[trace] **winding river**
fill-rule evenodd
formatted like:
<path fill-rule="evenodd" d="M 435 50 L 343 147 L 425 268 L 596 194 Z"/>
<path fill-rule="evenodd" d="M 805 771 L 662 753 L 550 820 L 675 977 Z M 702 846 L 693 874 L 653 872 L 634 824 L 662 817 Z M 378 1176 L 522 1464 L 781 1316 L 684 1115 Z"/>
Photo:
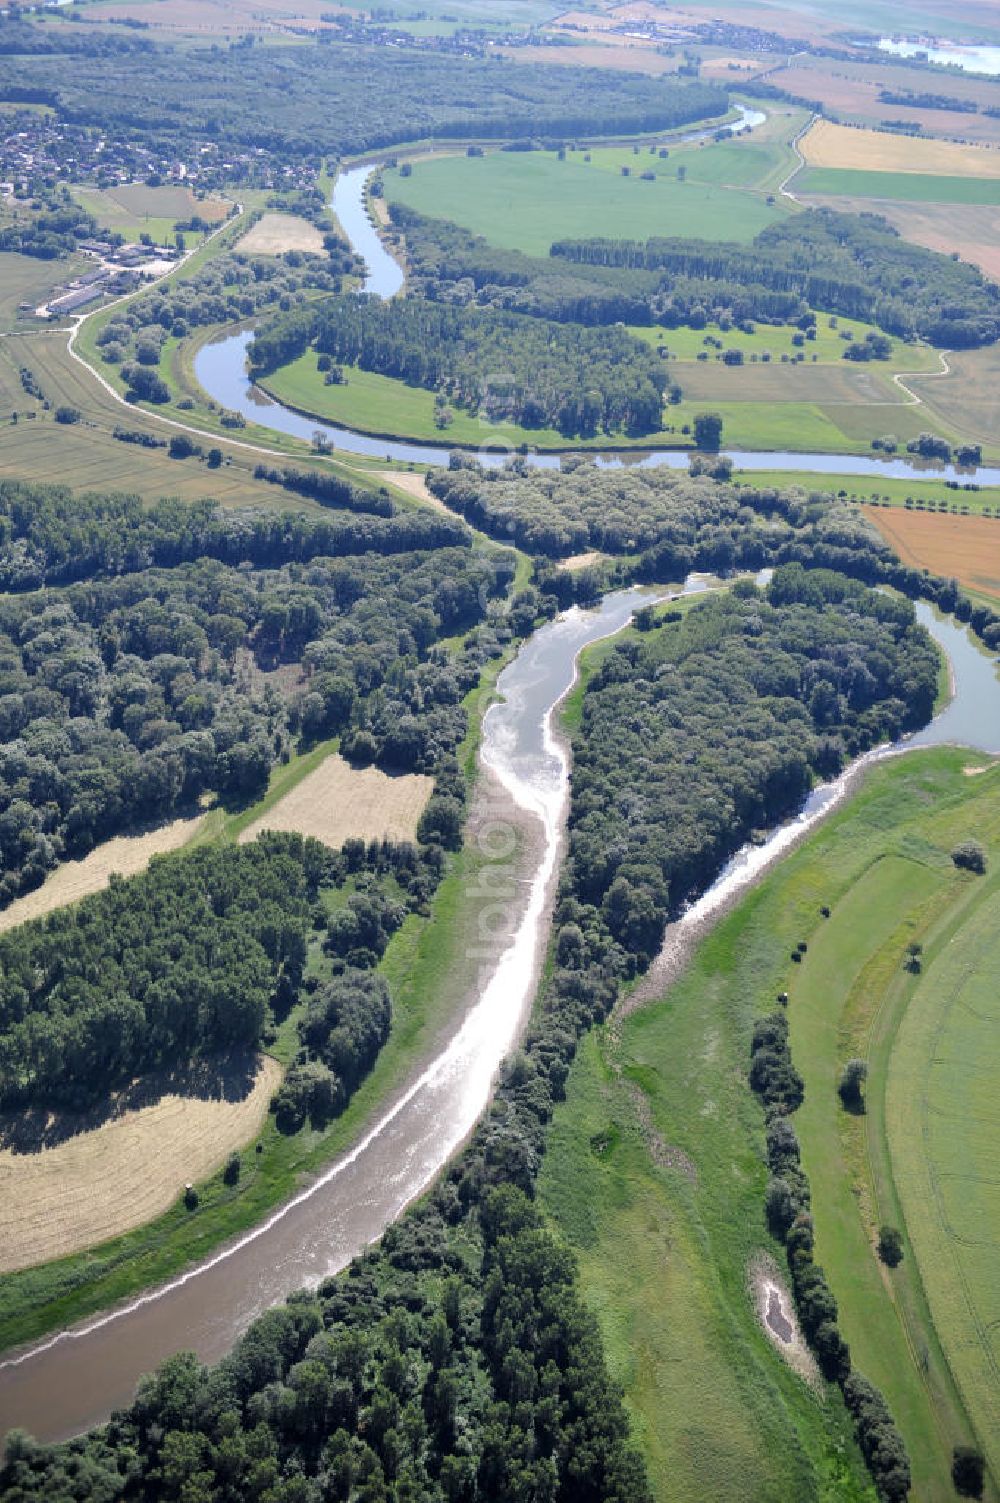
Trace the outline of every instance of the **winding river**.
<path fill-rule="evenodd" d="M 308 442 L 319 432 L 335 448 L 347 453 L 409 463 L 447 465 L 450 450 L 444 446 L 361 433 L 296 411 L 270 397 L 252 382 L 247 372 L 246 351 L 253 338 L 252 330 L 241 330 L 200 347 L 194 358 L 194 373 L 203 390 L 224 409 L 240 413 L 247 421 Z M 1000 467 L 980 467 L 974 472 L 949 464 L 931 463 L 900 456 L 880 458 L 864 455 L 726 449 L 736 468 L 748 472 L 775 471 L 896 479 L 944 479 L 1000 486 Z M 340 174 L 333 191 L 332 207 L 345 234 L 366 263 L 365 291 L 389 299 L 403 288 L 404 274 L 398 262 L 389 254 L 368 217 L 363 188 L 378 164 L 367 164 Z M 597 463 L 608 468 L 622 466 L 688 468 L 689 451 L 675 448 L 593 453 Z M 487 435 L 477 457 L 485 464 L 502 464 L 511 451 Z M 545 468 L 559 467 L 559 452 L 528 454 L 529 464 Z M 757 112 L 748 112 L 731 128 L 737 130 L 757 123 Z M 701 139 L 708 133 L 701 132 L 689 139 Z"/>
<path fill-rule="evenodd" d="M 554 710 L 574 681 L 578 654 L 588 644 L 620 630 L 649 593 L 634 589 L 609 595 L 593 611 L 572 610 L 535 632 L 498 679 L 502 699 L 485 714 L 482 762 L 527 824 L 526 858 L 516 870 L 518 896 L 510 906 L 510 929 L 499 938 L 470 1005 L 432 1059 L 367 1129 L 356 1145 L 262 1224 L 165 1286 L 50 1338 L 0 1364 L 0 1434 L 17 1424 L 50 1441 L 80 1432 L 129 1400 L 139 1376 L 177 1349 L 192 1348 L 206 1361 L 220 1357 L 255 1317 L 299 1287 L 316 1285 L 362 1250 L 428 1185 L 471 1130 L 487 1102 L 496 1071 L 518 1035 L 530 1004 L 544 943 L 562 840 L 568 795 L 568 759 L 553 731 Z M 950 705 L 931 725 L 896 748 L 879 748 L 810 795 L 800 814 L 759 846 L 748 847 L 732 859 L 706 894 L 668 929 L 664 949 L 666 961 L 843 798 L 864 766 L 893 751 L 954 741 L 1000 755 L 1000 687 L 992 660 L 976 648 L 965 630 L 920 604 L 917 614 L 951 658 L 956 693 Z M 503 801 L 480 835 L 482 850 L 509 874 L 512 826 Z M 487 882 L 483 901 L 493 907 L 497 889 Z M 686 591 L 705 588 L 700 577 L 690 578 Z"/>
<path fill-rule="evenodd" d="M 62 1439 L 106 1418 L 112 1408 L 128 1403 L 140 1375 L 180 1348 L 194 1349 L 205 1361 L 220 1357 L 255 1317 L 299 1287 L 315 1285 L 340 1268 L 374 1239 L 424 1190 L 467 1136 L 486 1105 L 498 1067 L 516 1040 L 530 1005 L 544 944 L 565 824 L 568 789 L 567 755 L 553 731 L 553 712 L 575 679 L 577 655 L 590 643 L 621 630 L 648 593 L 632 590 L 610 594 L 593 611 L 572 610 L 536 631 L 499 678 L 500 699 L 484 716 L 482 756 L 494 810 L 477 832 L 483 854 L 506 868 L 515 896 L 507 905 L 507 928 L 492 940 L 466 1008 L 405 1087 L 382 1108 L 355 1145 L 256 1228 L 167 1284 L 0 1362 L 0 1433 L 22 1425 L 44 1440 Z M 991 660 L 976 649 L 963 629 L 918 605 L 920 618 L 951 657 L 956 691 L 951 707 L 908 745 L 954 740 L 1000 755 L 1000 689 Z M 798 819 L 733 859 L 707 894 L 667 934 L 668 947 L 681 927 L 705 919 L 754 878 L 812 823 L 845 796 L 852 773 L 814 792 Z M 495 910 L 495 889 L 488 884 L 483 903 Z M 693 576 L 686 590 L 705 587 Z"/>
<path fill-rule="evenodd" d="M 485 916 L 496 907 L 496 884 L 483 884 L 485 953 L 473 1001 L 434 1056 L 368 1128 L 355 1146 L 256 1228 L 163 1287 L 50 1338 L 0 1365 L 0 1433 L 21 1424 L 43 1439 L 62 1439 L 106 1418 L 112 1408 L 127 1403 L 140 1376 L 178 1348 L 194 1349 L 206 1361 L 222 1356 L 255 1317 L 299 1287 L 312 1286 L 339 1269 L 381 1233 L 430 1182 L 471 1130 L 487 1102 L 496 1071 L 515 1040 L 532 998 L 565 821 L 568 786 L 567 756 L 551 730 L 554 709 L 574 680 L 577 655 L 588 644 L 620 630 L 648 593 L 635 589 L 608 595 L 594 611 L 573 610 L 536 632 L 498 679 L 501 699 L 484 718 L 482 760 L 505 794 L 479 837 L 483 854 L 497 861 L 497 875 L 519 894 L 505 903 L 510 928 L 497 939 Z M 506 799 L 513 800 L 527 829 L 526 858 L 511 862 L 515 832 Z"/>

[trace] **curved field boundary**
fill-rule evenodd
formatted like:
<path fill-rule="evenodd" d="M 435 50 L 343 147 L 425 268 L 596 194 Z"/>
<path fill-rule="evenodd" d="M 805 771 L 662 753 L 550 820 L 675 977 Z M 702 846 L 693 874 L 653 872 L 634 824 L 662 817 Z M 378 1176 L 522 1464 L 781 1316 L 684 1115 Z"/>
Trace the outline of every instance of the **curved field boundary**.
<path fill-rule="evenodd" d="M 205 814 L 181 818 L 141 834 L 117 836 L 99 845 L 81 860 L 64 863 L 55 869 L 41 887 L 18 898 L 0 913 L 0 934 L 26 921 L 43 917 L 60 907 L 77 902 L 84 897 L 107 887 L 112 875 L 130 877 L 145 870 L 154 856 L 176 851 L 195 837 L 205 820 Z"/>
<path fill-rule="evenodd" d="M 99 1126 L 65 1119 L 56 1125 L 63 1140 L 28 1151 L 0 1147 L 0 1273 L 7 1274 L 93 1247 L 153 1220 L 177 1201 L 187 1183 L 207 1179 L 230 1155 L 257 1136 L 284 1071 L 276 1061 L 266 1056 L 250 1068 L 228 1072 L 231 1078 L 205 1086 L 196 1081 L 142 1082 L 148 1105 L 126 1107 Z M 17 1133 L 17 1123 L 0 1124 L 0 1141 Z"/>
<path fill-rule="evenodd" d="M 1000 878 L 993 877 L 977 892 L 922 977 L 901 1023 L 889 1070 L 886 1105 L 893 1176 L 936 1328 L 994 1477 L 1000 1476 L 1000 1111 L 995 1090 L 1000 1050 L 1000 1011 L 996 981 L 1000 963 Z"/>
<path fill-rule="evenodd" d="M 789 143 L 796 158 L 796 163 L 788 174 L 778 186 L 778 194 L 799 205 L 799 200 L 796 194 L 792 192 L 790 186 L 792 182 L 800 172 L 807 168 L 808 164 L 801 150 L 801 143 L 814 124 L 819 120 L 819 116 L 813 113 Z"/>

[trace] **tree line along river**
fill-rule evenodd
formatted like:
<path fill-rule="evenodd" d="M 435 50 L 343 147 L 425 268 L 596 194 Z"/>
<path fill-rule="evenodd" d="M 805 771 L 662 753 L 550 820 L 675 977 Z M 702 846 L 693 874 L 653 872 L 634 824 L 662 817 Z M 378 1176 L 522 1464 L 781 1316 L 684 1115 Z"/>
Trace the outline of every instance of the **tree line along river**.
<path fill-rule="evenodd" d="M 347 1264 L 425 1189 L 469 1133 L 486 1104 L 499 1065 L 514 1044 L 532 1002 L 564 835 L 569 783 L 568 757 L 553 725 L 557 707 L 574 681 L 579 653 L 590 644 L 621 630 L 650 593 L 635 589 L 608 594 L 594 611 L 572 610 L 534 632 L 498 679 L 499 700 L 485 713 L 481 759 L 503 815 L 492 822 L 501 835 L 494 859 L 511 865 L 516 893 L 507 930 L 497 939 L 464 1011 L 452 1021 L 451 1030 L 350 1150 L 256 1228 L 162 1287 L 7 1358 L 0 1366 L 0 1433 L 21 1425 L 45 1441 L 65 1438 L 105 1419 L 112 1408 L 127 1404 L 139 1377 L 177 1349 L 194 1349 L 205 1361 L 219 1358 L 258 1314 L 303 1285 L 314 1285 Z M 1000 688 L 992 661 L 977 649 L 964 629 L 919 603 L 918 616 L 952 660 L 955 694 L 946 711 L 902 748 L 954 741 L 1000 755 Z M 663 949 L 674 947 L 751 882 L 850 791 L 857 767 L 813 792 L 797 819 L 733 859 L 698 903 L 667 929 Z M 530 832 L 515 859 L 502 831 L 504 818 Z M 367 256 L 374 256 L 342 202 L 335 203 L 341 223 Z M 231 378 L 241 368 L 242 346 L 230 340 L 225 365 Z M 366 168 L 342 178 L 358 207 Z M 684 590 L 704 589 L 704 581 L 692 577 Z M 880 747 L 864 762 L 894 750 Z M 216 399 L 235 407 L 230 392 Z M 810 457 L 794 456 L 800 469 Z"/>

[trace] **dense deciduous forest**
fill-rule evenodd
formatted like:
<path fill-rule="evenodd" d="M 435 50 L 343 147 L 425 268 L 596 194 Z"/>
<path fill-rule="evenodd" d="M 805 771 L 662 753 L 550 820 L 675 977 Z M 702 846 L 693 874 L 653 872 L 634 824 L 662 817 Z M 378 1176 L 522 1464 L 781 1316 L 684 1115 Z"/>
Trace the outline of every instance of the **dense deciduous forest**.
<path fill-rule="evenodd" d="M 233 565 L 278 566 L 288 563 L 306 563 L 319 556 L 339 557 L 375 553 L 387 555 L 415 550 L 471 547 L 472 536 L 461 522 L 416 508 L 397 513 L 384 491 L 369 491 L 317 470 L 324 478 L 325 503 L 338 508 L 371 511 L 373 515 L 321 517 L 247 509 L 226 511 L 209 500 L 191 505 L 168 499 L 149 502 L 134 493 L 76 493 L 63 486 L 42 486 L 0 478 L 0 588 L 9 593 L 97 577 L 116 576 L 208 558 Z"/>
<path fill-rule="evenodd" d="M 548 259 L 496 247 L 449 222 L 429 218 L 403 204 L 391 204 L 392 221 L 404 235 L 414 289 L 427 298 L 460 305 L 497 306 L 540 317 L 597 325 L 616 322 L 703 326 L 710 321 L 794 322 L 808 317 L 811 309 L 873 322 L 900 338 L 919 336 L 941 346 L 964 347 L 992 342 L 1000 331 L 1000 291 L 973 266 L 903 240 L 885 220 L 871 214 L 847 215 L 828 210 L 807 211 L 764 229 L 751 247 L 686 239 L 654 239 L 644 242 L 604 239 L 556 241 Z"/>
<path fill-rule="evenodd" d="M 504 594 L 513 572 L 512 556 L 451 547 L 390 554 L 365 553 L 347 562 L 307 552 L 308 564 L 287 563 L 274 568 L 233 567 L 213 559 L 191 508 L 165 506 L 151 515 L 120 501 L 80 503 L 75 525 L 90 532 L 92 560 L 100 555 L 98 540 L 118 550 L 129 545 L 115 529 L 116 520 L 134 520 L 151 552 L 159 540 L 184 557 L 171 523 L 184 522 L 196 560 L 36 593 L 9 595 L 0 605 L 0 849 L 3 861 L 0 901 L 39 883 L 62 856 L 85 854 L 96 842 L 131 825 L 188 808 L 209 790 L 240 803 L 261 795 L 274 761 L 287 755 L 294 740 L 339 734 L 354 757 L 396 768 L 432 772 L 463 736 L 467 720 L 461 702 L 499 642 L 493 625 L 484 625 L 489 603 Z M 66 499 L 65 493 L 10 489 L 13 528 L 23 508 L 44 558 L 46 509 L 53 525 Z M 216 523 L 238 539 L 240 526 L 206 506 L 200 514 L 208 536 Z M 292 538 L 278 535 L 273 560 L 302 557 Z M 458 651 L 435 648 L 440 637 L 469 633 Z M 294 672 L 270 680 L 270 671 L 291 666 Z"/>
<path fill-rule="evenodd" d="M 203 848 L 190 855 L 162 857 L 132 881 L 114 880 L 108 889 L 0 936 L 0 1107 L 83 1108 L 98 1104 L 142 1073 L 255 1046 L 273 1009 L 284 1012 L 299 988 L 305 958 L 310 904 L 323 874 L 326 852 L 319 843 L 291 835 L 268 834 L 246 847 Z"/>
<path fill-rule="evenodd" d="M 444 400 L 492 421 L 514 421 L 528 428 L 553 427 L 567 437 L 593 437 L 599 432 L 641 434 L 660 430 L 664 393 L 671 382 L 662 363 L 647 344 L 619 328 L 596 331 L 573 325 L 551 323 L 497 310 L 468 310 L 412 298 L 387 302 L 377 297 L 341 296 L 278 318 L 258 331 L 249 352 L 252 365 L 259 373 L 288 363 L 311 347 L 337 365 L 355 366 L 439 392 Z"/>
<path fill-rule="evenodd" d="M 206 137 L 223 147 L 263 148 L 273 155 L 295 159 L 363 152 L 389 144 L 428 137 L 576 136 L 661 130 L 725 113 L 729 99 L 721 87 L 666 78 L 627 77 L 601 70 L 510 63 L 497 56 L 490 60 L 343 45 L 303 45 L 278 49 L 242 46 L 170 48 L 144 45 L 141 68 L 127 50 L 102 55 L 74 45 L 71 67 L 65 55 L 0 53 L 0 99 L 16 86 L 52 100 L 66 121 L 95 126 L 175 157 Z"/>
<path fill-rule="evenodd" d="M 873 214 L 851 215 L 821 208 L 796 214 L 764 229 L 750 247 L 675 239 L 652 239 L 645 243 L 609 239 L 556 242 L 552 255 L 571 262 L 667 271 L 672 277 L 705 279 L 747 289 L 758 287 L 803 298 L 811 308 L 874 322 L 886 332 L 904 338 L 918 336 L 940 346 L 963 348 L 994 342 L 1000 333 L 1000 287 L 968 263 L 905 241 L 885 219 Z"/>
<path fill-rule="evenodd" d="M 517 457 L 502 467 L 484 466 L 468 455 L 453 453 L 448 468 L 430 472 L 429 488 L 448 506 L 491 535 L 511 539 L 530 553 L 556 559 L 592 548 L 615 554 L 654 550 L 664 570 L 659 574 L 643 569 L 643 577 L 660 580 L 683 578 L 692 569 L 758 568 L 781 557 L 781 547 L 817 538 L 841 536 L 853 549 L 892 556 L 863 518 L 844 504 L 812 500 L 800 492 L 756 488 L 747 484 L 731 484 L 663 466 L 603 468 L 583 456 L 564 461 L 559 469 L 533 467 Z"/>
<path fill-rule="evenodd" d="M 829 777 L 867 747 L 925 723 L 932 713 L 938 673 L 938 653 L 906 600 L 876 592 L 841 575 L 791 565 L 777 568 L 771 586 L 762 593 L 746 582 L 687 611 L 681 619 L 623 645 L 610 655 L 588 684 L 580 732 L 573 742 L 573 791 L 566 887 L 571 894 L 559 916 L 577 927 L 558 936 L 558 951 L 576 955 L 580 970 L 605 963 L 626 974 L 643 967 L 657 949 L 667 913 L 708 883 L 721 861 L 758 828 L 772 824 L 798 807 L 815 776 Z"/>
<path fill-rule="evenodd" d="M 13 1503 L 60 1495 L 240 1498 L 255 1490 L 283 1503 L 424 1498 L 441 1503 L 514 1503 L 542 1496 L 555 1503 L 646 1503 L 649 1494 L 641 1463 L 629 1446 L 619 1395 L 608 1380 L 593 1320 L 581 1308 L 571 1262 L 541 1227 L 530 1200 L 551 1112 L 561 1095 L 580 1033 L 611 1009 L 621 977 L 649 958 L 669 906 L 710 874 L 737 837 L 710 813 L 721 805 L 743 828 L 786 809 L 826 760 L 889 731 L 907 716 L 898 693 L 916 694 L 914 714 L 933 699 L 937 657 L 906 603 L 873 594 L 840 577 L 783 570 L 770 598 L 747 586 L 617 649 L 588 687 L 575 752 L 581 772 L 573 784 L 571 861 L 558 900 L 554 961 L 522 1051 L 508 1065 L 488 1115 L 440 1185 L 346 1273 L 258 1320 L 230 1357 L 211 1370 L 184 1355 L 171 1359 L 109 1426 L 65 1447 L 42 1447 L 15 1436 L 0 1483 Z M 709 823 L 687 817 L 664 831 L 666 782 L 683 784 L 681 808 L 705 807 Z M 607 882 L 595 893 L 583 844 L 612 829 L 602 854 Z M 690 736 L 709 749 L 693 785 Z M 738 718 L 754 732 L 751 744 L 731 733 Z M 596 763 L 612 759 L 606 782 Z"/>

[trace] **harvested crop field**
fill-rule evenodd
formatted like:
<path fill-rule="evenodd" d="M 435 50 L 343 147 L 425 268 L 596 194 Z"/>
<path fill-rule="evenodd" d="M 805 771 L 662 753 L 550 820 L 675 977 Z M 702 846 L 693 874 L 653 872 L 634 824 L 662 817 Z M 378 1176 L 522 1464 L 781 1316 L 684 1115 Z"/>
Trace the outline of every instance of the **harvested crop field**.
<path fill-rule="evenodd" d="M 323 237 L 319 229 L 307 220 L 297 215 L 270 212 L 264 214 L 240 240 L 237 248 L 244 253 L 268 255 L 278 255 L 288 251 L 298 251 L 320 253 L 323 248 Z"/>
<path fill-rule="evenodd" d="M 69 1137 L 64 1134 L 74 1125 L 61 1118 L 57 1126 L 59 1143 L 23 1153 L 8 1146 L 0 1147 L 0 1273 L 8 1273 L 91 1247 L 154 1219 L 175 1202 L 187 1183 L 203 1180 L 258 1133 L 283 1072 L 275 1060 L 267 1058 L 247 1063 L 209 1081 L 143 1082 L 149 1105 L 124 1104 L 120 1114 L 96 1127 L 85 1123 Z M 9 1120 L 0 1127 L 0 1139 L 7 1144 L 20 1125 Z"/>
<path fill-rule="evenodd" d="M 266 814 L 259 817 L 239 835 L 240 844 L 252 840 L 265 829 L 293 832 L 316 838 L 336 849 L 348 838 L 414 840 L 418 822 L 433 787 L 433 778 L 416 774 L 390 776 L 375 767 L 355 769 L 337 754 L 330 754 L 319 767 L 305 777 Z"/>
<path fill-rule="evenodd" d="M 57 868 L 41 887 L 17 899 L 0 913 L 0 933 L 26 921 L 42 917 L 58 908 L 78 901 L 87 895 L 105 889 L 113 873 L 127 878 L 145 870 L 154 856 L 177 850 L 194 836 L 206 816 L 181 818 L 138 835 L 116 837 L 100 845 L 79 861 L 67 862 Z"/>
<path fill-rule="evenodd" d="M 894 172 L 977 178 L 1000 178 L 1000 151 L 946 141 L 921 139 L 904 135 L 847 127 L 824 120 L 817 120 L 800 143 L 802 153 L 809 166 L 826 168 L 862 170 L 868 172 Z"/>
<path fill-rule="evenodd" d="M 927 72 L 897 64 L 878 64 L 804 57 L 795 59 L 791 66 L 768 73 L 768 81 L 792 95 L 820 103 L 837 119 L 876 125 L 888 115 L 912 125 L 919 125 L 924 135 L 987 145 L 1000 143 L 1000 119 L 962 109 L 931 109 L 880 100 L 879 95 L 884 88 L 897 93 L 918 95 L 928 89 L 980 107 L 1000 104 L 1000 90 L 994 82 L 985 78 L 963 77 L 953 74 L 931 85 Z"/>
<path fill-rule="evenodd" d="M 622 71 L 632 71 L 655 75 L 675 73 L 682 59 L 678 56 L 667 57 L 651 48 L 634 44 L 625 46 L 610 41 L 604 44 L 589 43 L 573 46 L 540 44 L 521 47 L 500 47 L 495 50 L 516 62 L 527 63 L 559 64 L 577 67 L 592 67 Z"/>
<path fill-rule="evenodd" d="M 865 507 L 864 512 L 905 564 L 918 568 L 927 568 L 933 573 L 956 579 L 971 590 L 1000 599 L 1000 520 L 977 516 L 951 516 L 902 509 Z"/>

